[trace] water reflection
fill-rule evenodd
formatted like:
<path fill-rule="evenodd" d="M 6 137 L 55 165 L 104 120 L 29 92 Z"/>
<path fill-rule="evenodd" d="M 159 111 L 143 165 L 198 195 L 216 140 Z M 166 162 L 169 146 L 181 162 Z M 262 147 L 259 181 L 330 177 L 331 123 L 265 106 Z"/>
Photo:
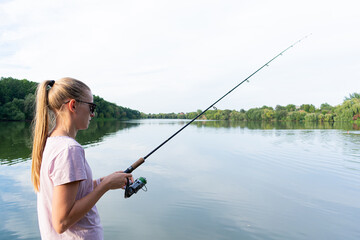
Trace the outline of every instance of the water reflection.
<path fill-rule="evenodd" d="M 30 123 L 24 122 L 0 122 L 0 164 L 11 165 L 28 159 L 31 153 L 31 138 Z"/>
<path fill-rule="evenodd" d="M 28 122 L 0 122 L 0 165 L 10 165 L 29 160 L 31 155 L 32 142 L 31 135 L 31 124 Z M 89 127 L 86 131 L 79 131 L 76 138 L 79 143 L 85 147 L 92 144 L 98 143 L 103 141 L 105 137 L 110 136 L 121 130 L 138 126 L 140 123 L 133 122 L 113 121 L 92 121 Z"/>
<path fill-rule="evenodd" d="M 354 130 L 359 130 L 360 126 L 355 123 L 345 122 L 295 122 L 288 121 L 284 122 L 272 122 L 254 121 L 250 122 L 242 121 L 208 120 L 197 120 L 190 124 L 199 127 L 224 128 L 236 128 L 259 129 L 265 130 L 278 129 L 329 129 Z M 187 124 L 191 120 L 181 119 L 183 120 L 175 119 L 147 119 L 143 120 L 136 120 L 128 121 L 128 123 L 140 124 L 155 125 L 183 125 Z"/>
<path fill-rule="evenodd" d="M 0 166 L 0 210 L 1 214 L 0 239 L 9 240 L 26 239 L 31 240 L 39 239 L 39 233 L 37 225 L 36 200 L 36 196 L 33 191 L 30 180 L 30 162 L 22 162 L 15 165 L 8 166 L 4 165 Z"/>
<path fill-rule="evenodd" d="M 139 123 L 134 122 L 114 121 L 92 121 L 87 130 L 83 131 L 79 131 L 76 137 L 76 140 L 83 146 L 89 145 L 101 142 L 105 139 L 103 138 L 113 135 L 119 131 L 130 128 L 139 126 L 141 124 Z"/>
<path fill-rule="evenodd" d="M 29 160 L 31 153 L 31 125 L 27 122 L 0 122 L 0 165 L 10 165 Z M 196 121 L 191 124 L 199 128 L 205 127 L 214 128 L 231 128 L 271 130 L 290 129 L 341 129 L 346 131 L 359 130 L 360 128 L 357 124 L 340 122 L 324 123 L 302 122 L 244 122 L 222 121 Z M 182 126 L 186 124 L 189 120 L 136 120 L 132 121 L 92 121 L 89 127 L 86 131 L 79 131 L 77 137 L 78 142 L 85 147 L 89 145 L 95 144 L 103 141 L 105 137 L 113 135 L 117 132 L 126 129 L 139 126 L 140 124 L 157 125 L 165 124 L 168 125 L 177 125 Z"/>
<path fill-rule="evenodd" d="M 141 191 L 130 199 L 124 200 L 122 191 L 111 191 L 97 204 L 105 231 L 105 239 L 127 238 L 132 239 L 314 239 L 360 239 L 357 221 L 360 217 L 359 192 L 360 180 L 360 133 L 356 127 L 351 124 L 330 124 L 282 123 L 207 121 L 197 121 L 149 159 L 146 164 L 136 170 L 134 177 L 145 176 L 148 180 L 148 193 Z M 124 122 L 93 122 L 87 131 L 79 132 L 78 141 L 86 146 L 86 156 L 96 178 L 127 167 L 143 153 L 146 153 L 189 121 L 166 120 L 139 120 Z M 1 141 L 11 141 L 6 146 L 28 147 L 28 153 L 9 155 L 5 155 L 6 148 L 1 148 L 1 159 L 9 159 L 0 168 L 0 211 L 4 217 L 0 228 L 0 239 L 39 239 L 36 215 L 36 197 L 32 190 L 30 179 L 30 161 L 16 162 L 12 157 L 26 160 L 30 152 L 29 141 L 20 138 L 30 139 L 29 125 L 25 123 L 12 123 L 1 128 Z"/>

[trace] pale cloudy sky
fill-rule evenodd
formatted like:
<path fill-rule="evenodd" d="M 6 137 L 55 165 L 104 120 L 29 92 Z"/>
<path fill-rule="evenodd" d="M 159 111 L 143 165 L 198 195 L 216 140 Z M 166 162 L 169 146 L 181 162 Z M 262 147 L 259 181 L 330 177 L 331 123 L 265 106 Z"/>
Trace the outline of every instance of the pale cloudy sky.
<path fill-rule="evenodd" d="M 68 76 L 82 80 L 90 86 L 93 92 L 111 102 L 147 113 L 194 111 L 204 109 L 270 59 L 296 41 L 311 33 L 313 34 L 290 50 L 256 75 L 217 105 L 218 109 L 248 109 L 254 107 L 312 103 L 317 107 L 326 102 L 332 105 L 340 104 L 349 93 L 360 92 L 360 0 L 304 0 L 300 1 L 282 0 L 221 0 L 184 0 L 180 1 L 150 0 L 129 1 L 115 0 L 103 1 L 83 0 L 0 0 L 0 76 L 20 78 L 38 82 L 48 79 L 57 79 Z"/>

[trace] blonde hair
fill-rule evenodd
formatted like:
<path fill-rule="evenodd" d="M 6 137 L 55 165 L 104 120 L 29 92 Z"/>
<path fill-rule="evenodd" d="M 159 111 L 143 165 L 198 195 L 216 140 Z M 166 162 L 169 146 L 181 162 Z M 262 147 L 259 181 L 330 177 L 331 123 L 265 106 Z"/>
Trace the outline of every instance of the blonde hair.
<path fill-rule="evenodd" d="M 57 81 L 47 80 L 38 85 L 36 93 L 36 110 L 33 125 L 33 142 L 32 159 L 31 178 L 35 191 L 38 192 L 40 185 L 40 171 L 43 153 L 48 135 L 53 124 L 54 126 L 55 113 L 59 111 L 67 99 L 80 99 L 86 96 L 87 92 L 91 90 L 87 85 L 80 81 L 72 78 L 63 78 Z"/>

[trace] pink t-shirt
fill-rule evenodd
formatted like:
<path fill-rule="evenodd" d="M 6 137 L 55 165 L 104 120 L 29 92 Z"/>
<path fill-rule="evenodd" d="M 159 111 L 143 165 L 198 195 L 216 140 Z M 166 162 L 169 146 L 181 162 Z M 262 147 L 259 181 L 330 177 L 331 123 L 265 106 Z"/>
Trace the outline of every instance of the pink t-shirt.
<path fill-rule="evenodd" d="M 103 230 L 100 222 L 100 218 L 96 206 L 95 206 L 81 219 L 62 234 L 58 234 L 54 229 L 52 225 L 52 199 L 54 187 L 60 185 L 76 181 L 80 181 L 79 187 L 76 200 L 83 198 L 93 190 L 93 182 L 91 169 L 86 160 L 84 150 L 79 143 L 70 137 L 62 136 L 56 137 L 48 137 L 43 155 L 40 173 L 40 189 L 37 195 L 37 203 L 39 227 L 42 239 L 49 239 L 53 240 L 60 239 L 77 239 L 96 240 L 103 239 Z"/>

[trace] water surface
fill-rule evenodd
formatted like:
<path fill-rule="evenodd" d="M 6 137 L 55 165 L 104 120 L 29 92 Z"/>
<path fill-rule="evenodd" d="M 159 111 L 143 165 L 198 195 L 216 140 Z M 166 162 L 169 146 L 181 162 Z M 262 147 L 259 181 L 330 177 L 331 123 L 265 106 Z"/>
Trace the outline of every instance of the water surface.
<path fill-rule="evenodd" d="M 360 132 L 357 125 L 336 123 L 327 125 L 283 123 L 279 124 L 263 123 L 239 123 L 220 121 L 209 121 L 194 123 L 148 158 L 145 164 L 134 172 L 135 177 L 144 176 L 148 181 L 148 192 L 141 191 L 129 199 L 124 199 L 122 190 L 110 191 L 97 203 L 105 233 L 105 239 L 328 239 L 360 239 L 360 231 L 358 224 L 360 217 Z M 36 210 L 36 196 L 33 192 L 30 181 L 30 167 L 31 140 L 28 123 L 0 122 L 0 210 L 2 217 L 0 228 L 0 239 L 39 239 Z M 140 157 L 145 155 L 186 123 L 178 120 L 141 120 L 125 122 L 93 122 L 88 130 L 79 132 L 77 140 L 85 147 L 86 157 L 96 178 L 127 167 Z"/>

